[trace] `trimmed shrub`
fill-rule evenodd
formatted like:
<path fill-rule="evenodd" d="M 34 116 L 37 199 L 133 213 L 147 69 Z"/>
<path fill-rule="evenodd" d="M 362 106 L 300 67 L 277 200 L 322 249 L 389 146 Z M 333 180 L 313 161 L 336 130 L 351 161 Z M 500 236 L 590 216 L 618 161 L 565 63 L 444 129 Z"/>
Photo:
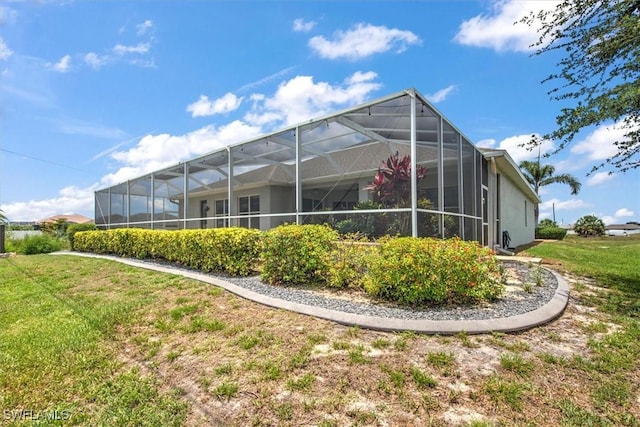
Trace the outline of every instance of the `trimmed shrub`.
<path fill-rule="evenodd" d="M 343 288 L 347 287 L 354 288 L 363 288 L 363 279 L 367 270 L 369 261 L 372 257 L 372 254 L 377 251 L 377 244 L 368 242 L 367 238 L 358 238 L 354 236 L 347 236 L 338 241 L 331 253 L 331 263 L 327 280 L 327 284 L 332 287 Z"/>
<path fill-rule="evenodd" d="M 74 240 L 75 250 L 143 259 L 148 258 L 159 259 L 182 264 L 191 268 L 206 271 L 225 272 L 232 275 L 247 275 L 252 272 L 258 259 L 260 234 L 259 230 L 240 228 L 223 228 L 219 229 L 169 231 L 163 230 L 131 229 L 120 229 L 104 231 L 85 231 L 76 233 Z"/>
<path fill-rule="evenodd" d="M 567 233 L 567 230 L 563 228 L 557 227 L 539 227 L 535 229 L 535 239 L 550 239 L 563 240 Z"/>
<path fill-rule="evenodd" d="M 97 226 L 93 223 L 86 224 L 72 224 L 68 226 L 67 231 L 67 237 L 69 241 L 71 251 L 74 250 L 74 238 L 76 233 L 80 231 L 84 231 L 97 230 Z"/>
<path fill-rule="evenodd" d="M 379 247 L 369 264 L 369 268 L 364 279 L 365 290 L 374 296 L 408 305 L 466 304 L 497 299 L 504 291 L 498 262 L 490 249 L 479 246 L 477 242 L 467 242 L 456 238 L 445 240 L 426 238 L 399 237 L 382 239 Z"/>
<path fill-rule="evenodd" d="M 574 229 L 578 235 L 585 237 L 588 236 L 600 236 L 604 234 L 605 228 L 604 224 L 602 220 L 593 215 L 587 215 L 582 217 L 575 222 Z"/>
<path fill-rule="evenodd" d="M 554 228 L 558 227 L 557 223 L 554 221 L 548 218 L 545 218 L 538 223 L 538 228 Z"/>
<path fill-rule="evenodd" d="M 335 248 L 339 236 L 336 231 L 325 225 L 300 225 L 293 224 L 280 226 L 263 233 L 262 244 L 261 258 L 263 262 L 261 278 L 271 284 L 289 284 L 296 285 L 312 283 L 323 283 L 327 281 L 331 265 L 331 253 Z"/>
<path fill-rule="evenodd" d="M 53 236 L 46 234 L 42 234 L 40 235 L 26 236 L 16 248 L 16 252 L 27 255 L 49 253 L 60 250 L 62 246 L 60 240 Z"/>

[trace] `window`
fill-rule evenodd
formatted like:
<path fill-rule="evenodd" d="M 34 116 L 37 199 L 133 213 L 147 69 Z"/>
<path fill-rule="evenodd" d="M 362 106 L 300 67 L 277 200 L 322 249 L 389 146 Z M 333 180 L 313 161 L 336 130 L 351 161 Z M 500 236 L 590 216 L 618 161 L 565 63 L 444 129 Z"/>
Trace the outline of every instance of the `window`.
<path fill-rule="evenodd" d="M 200 203 L 200 217 L 202 218 L 206 218 L 208 215 L 209 207 L 206 200 L 201 200 Z M 207 221 L 206 219 L 201 219 L 200 222 L 200 227 L 203 228 L 207 228 Z"/>
<path fill-rule="evenodd" d="M 215 216 L 220 217 L 227 216 L 229 212 L 228 205 L 228 198 L 223 200 L 215 200 Z M 215 226 L 218 228 L 227 227 L 229 226 L 229 222 L 228 218 L 220 218 L 215 220 Z"/>
<path fill-rule="evenodd" d="M 307 198 L 303 198 L 303 212 L 320 211 L 323 209 L 323 202 L 324 201 L 315 199 Z"/>
<path fill-rule="evenodd" d="M 243 216 L 247 216 L 247 218 L 240 218 L 240 223 L 238 224 L 242 227 L 251 228 L 260 228 L 260 217 L 250 217 L 253 215 L 260 214 L 260 195 L 255 195 L 253 196 L 238 197 L 238 202 L 239 210 L 238 208 L 239 215 Z"/>

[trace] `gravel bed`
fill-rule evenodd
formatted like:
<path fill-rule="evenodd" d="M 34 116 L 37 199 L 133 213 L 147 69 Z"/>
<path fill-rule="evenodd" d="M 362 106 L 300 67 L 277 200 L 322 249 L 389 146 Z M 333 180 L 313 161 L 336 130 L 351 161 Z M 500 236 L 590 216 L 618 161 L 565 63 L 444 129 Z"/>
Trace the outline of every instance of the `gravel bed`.
<path fill-rule="evenodd" d="M 315 291 L 284 286 L 273 286 L 262 282 L 258 276 L 236 277 L 220 274 L 204 273 L 212 277 L 216 277 L 257 293 L 276 298 L 297 303 L 350 313 L 388 318 L 442 320 L 481 320 L 514 316 L 535 310 L 545 304 L 553 298 L 558 285 L 556 278 L 550 271 L 540 267 L 542 278 L 540 287 L 535 285 L 534 267 L 530 268 L 527 263 L 515 261 L 502 261 L 505 270 L 509 272 L 511 277 L 515 277 L 504 296 L 498 301 L 481 305 L 448 307 L 431 307 L 425 308 L 403 307 L 387 303 L 352 301 L 348 299 L 328 296 Z M 178 266 L 146 260 L 141 262 L 160 264 L 179 270 L 191 270 Z M 528 293 L 523 286 L 527 282 L 531 287 Z"/>

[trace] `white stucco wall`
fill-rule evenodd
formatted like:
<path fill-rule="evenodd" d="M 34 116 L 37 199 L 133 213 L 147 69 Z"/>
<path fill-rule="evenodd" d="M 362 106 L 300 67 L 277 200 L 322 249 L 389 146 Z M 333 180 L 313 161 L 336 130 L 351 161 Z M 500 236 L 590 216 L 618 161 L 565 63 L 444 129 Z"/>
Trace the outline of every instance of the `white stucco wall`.
<path fill-rule="evenodd" d="M 525 196 L 514 184 L 507 176 L 501 174 L 500 179 L 500 237 L 503 231 L 508 231 L 511 239 L 509 246 L 514 248 L 518 246 L 532 242 L 535 237 L 534 210 L 535 203 Z M 501 237 L 499 244 L 503 242 Z"/>

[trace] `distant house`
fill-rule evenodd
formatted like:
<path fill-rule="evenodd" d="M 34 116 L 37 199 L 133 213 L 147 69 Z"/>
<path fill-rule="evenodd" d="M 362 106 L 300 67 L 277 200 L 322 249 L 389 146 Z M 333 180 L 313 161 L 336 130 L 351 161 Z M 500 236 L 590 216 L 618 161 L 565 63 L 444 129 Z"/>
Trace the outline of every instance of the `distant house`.
<path fill-rule="evenodd" d="M 605 226 L 605 234 L 613 236 L 619 235 L 623 235 L 640 234 L 640 225 L 634 224 L 628 223 L 630 224 L 613 224 Z"/>
<path fill-rule="evenodd" d="M 166 229 L 241 226 L 265 230 L 283 223 L 309 223 L 328 222 L 334 225 L 359 217 L 361 223 L 399 224 L 393 234 L 447 238 L 453 236 L 476 241 L 493 248 L 514 247 L 532 242 L 535 234 L 534 207 L 540 200 L 521 174 L 516 164 L 505 150 L 479 150 L 417 91 L 409 89 L 345 110 L 226 147 L 191 160 L 95 192 L 95 223 L 102 228 L 135 227 Z M 364 188 L 372 181 L 382 162 L 397 153 L 410 158 L 412 175 L 407 187 L 406 204 L 373 208 L 376 197 Z M 425 177 L 418 180 L 415 173 L 419 165 L 426 169 Z"/>
<path fill-rule="evenodd" d="M 42 219 L 37 222 L 41 224 L 49 222 L 55 222 L 59 220 L 64 219 L 66 223 L 73 224 L 77 224 L 92 223 L 93 219 L 77 214 L 70 214 L 68 215 L 57 215 Z"/>

